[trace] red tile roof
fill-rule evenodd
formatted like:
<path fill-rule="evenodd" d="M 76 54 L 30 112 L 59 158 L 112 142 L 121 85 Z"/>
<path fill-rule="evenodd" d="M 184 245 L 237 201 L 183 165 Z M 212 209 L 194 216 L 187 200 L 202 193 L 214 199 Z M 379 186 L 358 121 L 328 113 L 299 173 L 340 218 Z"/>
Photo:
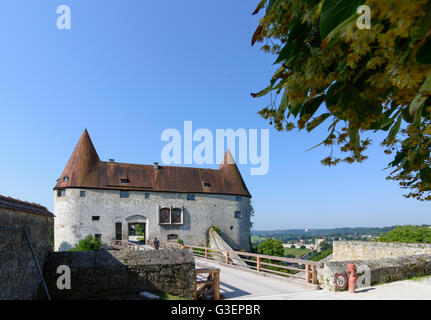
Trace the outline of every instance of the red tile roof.
<path fill-rule="evenodd" d="M 150 191 L 167 192 L 192 193 L 227 194 L 251 197 L 247 188 L 229 150 L 225 153 L 224 162 L 217 170 L 211 169 L 184 167 L 168 166 L 160 165 L 156 171 L 153 165 L 144 165 L 101 161 L 95 149 L 87 130 L 85 130 L 82 135 L 54 189 L 69 188 L 85 188 Z M 121 184 L 121 179 L 130 179 L 129 183 Z M 204 186 L 207 182 L 210 186 Z"/>
<path fill-rule="evenodd" d="M 31 203 L 13 198 L 0 195 L 0 208 L 4 208 L 19 211 L 35 214 L 43 215 L 45 216 L 54 217 L 54 215 L 45 207 L 35 203 Z"/>

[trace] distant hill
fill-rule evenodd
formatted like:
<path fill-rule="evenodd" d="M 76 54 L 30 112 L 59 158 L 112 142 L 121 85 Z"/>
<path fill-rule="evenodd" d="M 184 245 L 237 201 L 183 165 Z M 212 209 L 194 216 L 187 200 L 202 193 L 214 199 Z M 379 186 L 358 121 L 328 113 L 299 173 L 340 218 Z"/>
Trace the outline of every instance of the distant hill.
<path fill-rule="evenodd" d="M 377 236 L 381 234 L 386 233 L 391 230 L 395 228 L 395 225 L 390 227 L 356 227 L 352 228 L 344 227 L 346 228 L 323 229 L 298 229 L 276 230 L 269 230 L 265 231 L 253 230 L 251 231 L 251 235 L 263 237 L 269 237 L 276 238 L 282 240 L 286 240 L 298 238 L 308 238 L 321 236 L 326 237 L 341 237 L 351 235 L 361 236 L 362 235 L 368 235 Z"/>

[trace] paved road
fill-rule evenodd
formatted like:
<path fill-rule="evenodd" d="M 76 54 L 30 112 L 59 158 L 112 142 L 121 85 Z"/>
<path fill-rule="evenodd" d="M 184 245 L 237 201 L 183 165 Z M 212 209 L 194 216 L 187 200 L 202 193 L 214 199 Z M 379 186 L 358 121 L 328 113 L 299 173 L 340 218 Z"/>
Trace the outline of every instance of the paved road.
<path fill-rule="evenodd" d="M 376 300 L 393 299 L 431 299 L 431 277 L 420 279 L 422 280 L 405 280 L 358 290 L 357 294 L 351 294 L 347 292 L 342 292 L 336 293 L 323 290 L 313 290 L 296 281 L 286 281 L 274 279 L 228 267 L 222 265 L 214 262 L 200 259 L 196 259 L 196 263 L 197 267 L 215 267 L 220 269 L 221 293 L 225 295 L 225 299 L 232 299 L 239 300 L 243 299 L 260 300 L 287 300 L 291 299 L 296 300 L 331 300 L 372 299 Z"/>

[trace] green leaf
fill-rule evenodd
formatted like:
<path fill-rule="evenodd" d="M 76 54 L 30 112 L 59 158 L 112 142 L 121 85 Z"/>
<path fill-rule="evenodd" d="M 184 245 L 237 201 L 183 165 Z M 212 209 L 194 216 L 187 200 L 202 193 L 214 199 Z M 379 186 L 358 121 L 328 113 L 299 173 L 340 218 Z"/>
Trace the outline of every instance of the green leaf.
<path fill-rule="evenodd" d="M 267 14 L 273 5 L 277 0 L 269 0 L 266 10 L 266 12 Z"/>
<path fill-rule="evenodd" d="M 343 82 L 340 81 L 335 83 L 328 88 L 327 93 L 327 97 L 326 102 L 327 106 L 333 105 L 337 104 L 345 85 L 344 82 Z"/>
<path fill-rule="evenodd" d="M 417 62 L 425 64 L 431 64 L 431 38 L 428 38 L 427 40 L 422 47 L 418 50 L 416 54 L 416 58 Z"/>
<path fill-rule="evenodd" d="M 310 118 L 314 114 L 325 99 L 326 97 L 326 95 L 322 95 L 317 97 L 316 97 L 312 100 L 304 104 L 301 110 L 301 114 L 300 116 L 302 117 L 306 115 L 310 116 Z"/>
<path fill-rule="evenodd" d="M 322 41 L 327 37 L 329 33 L 333 30 L 340 24 L 356 12 L 358 6 L 363 4 L 364 0 L 325 0 L 323 4 L 321 15 L 320 14 L 319 28 Z"/>
<path fill-rule="evenodd" d="M 397 135 L 400 129 L 401 124 L 402 120 L 402 115 L 399 115 L 397 120 L 396 122 L 392 127 L 387 137 L 387 141 L 390 143 L 396 142 L 395 141 L 396 135 Z"/>
<path fill-rule="evenodd" d="M 348 27 L 351 23 L 354 23 L 359 15 L 355 13 L 354 14 L 350 16 L 346 19 L 343 21 L 328 34 L 322 41 L 321 45 L 321 49 L 330 47 L 337 42 L 335 37 L 339 35 L 337 34 L 343 33 Z"/>
<path fill-rule="evenodd" d="M 255 93 L 251 93 L 252 97 L 257 98 L 257 97 L 261 97 L 265 95 L 271 91 L 272 89 L 273 91 L 273 86 L 271 83 L 269 86 L 259 92 Z"/>
<path fill-rule="evenodd" d="M 322 114 L 312 121 L 307 125 L 306 129 L 309 133 L 311 131 L 325 121 L 331 114 L 332 113 L 324 113 Z"/>
<path fill-rule="evenodd" d="M 403 120 L 409 123 L 412 123 L 414 118 L 410 115 L 408 108 L 404 108 L 402 112 L 402 114 Z"/>
<path fill-rule="evenodd" d="M 419 92 L 412 101 L 409 106 L 409 111 L 412 116 L 420 109 L 427 99 L 431 94 L 431 71 L 429 71 L 427 77 L 419 90 Z"/>
<path fill-rule="evenodd" d="M 425 14 L 419 17 L 418 19 L 417 26 L 419 26 L 419 28 L 417 32 L 412 36 L 412 40 L 423 40 L 428 31 L 431 29 L 431 1 L 428 1 L 428 2 L 425 8 Z"/>
<path fill-rule="evenodd" d="M 394 159 L 390 164 L 389 162 L 389 166 L 396 166 L 402 162 L 405 158 L 407 155 L 407 153 L 403 151 L 399 152 L 398 151 Z"/>
<path fill-rule="evenodd" d="M 287 42 L 280 52 L 279 55 L 274 63 L 275 64 L 281 63 L 281 62 L 289 60 L 292 56 L 293 57 L 298 50 L 298 47 L 295 45 L 289 42 Z"/>
<path fill-rule="evenodd" d="M 303 108 L 303 104 L 301 103 L 299 103 L 293 106 L 289 106 L 290 114 L 291 114 L 296 118 L 298 114 L 302 109 Z"/>

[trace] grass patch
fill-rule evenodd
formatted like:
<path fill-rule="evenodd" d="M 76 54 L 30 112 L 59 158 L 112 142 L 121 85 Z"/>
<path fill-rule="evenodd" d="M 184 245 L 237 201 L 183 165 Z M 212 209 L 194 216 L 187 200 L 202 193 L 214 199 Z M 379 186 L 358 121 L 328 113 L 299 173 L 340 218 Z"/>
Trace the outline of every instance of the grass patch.
<path fill-rule="evenodd" d="M 305 249 L 297 248 L 284 248 L 284 252 L 285 256 L 290 255 L 294 256 L 295 257 L 302 256 L 309 253 L 311 250 L 312 249 L 304 248 Z"/>
<path fill-rule="evenodd" d="M 167 293 L 155 293 L 156 295 L 160 297 L 161 300 L 185 300 L 187 299 L 178 296 Z"/>
<path fill-rule="evenodd" d="M 431 275 L 427 275 L 423 276 L 417 276 L 407 279 L 410 280 L 415 281 L 419 281 L 427 279 L 430 279 L 431 277 Z"/>

